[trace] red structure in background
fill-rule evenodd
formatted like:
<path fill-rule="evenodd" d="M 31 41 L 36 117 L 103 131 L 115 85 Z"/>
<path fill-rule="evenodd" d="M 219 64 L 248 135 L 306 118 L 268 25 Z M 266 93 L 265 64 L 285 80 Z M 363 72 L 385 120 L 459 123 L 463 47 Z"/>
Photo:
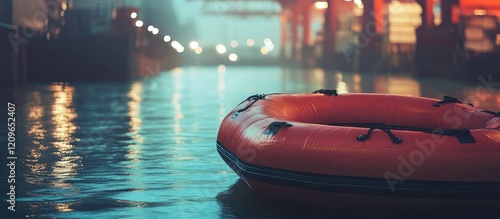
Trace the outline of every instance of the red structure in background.
<path fill-rule="evenodd" d="M 418 74 L 423 75 L 436 76 L 438 75 L 451 77 L 460 76 L 468 78 L 475 78 L 481 75 L 500 75 L 500 65 L 496 63 L 500 56 L 500 1 L 490 0 L 483 1 L 465 0 L 439 0 L 441 13 L 441 23 L 437 25 L 430 21 L 434 20 L 433 13 L 433 0 L 416 0 L 424 9 L 422 15 L 422 20 L 424 25 L 417 29 L 417 41 L 415 55 L 415 65 Z"/>
<path fill-rule="evenodd" d="M 326 68 L 340 68 L 345 67 L 349 70 L 370 71 L 386 71 L 392 68 L 391 56 L 397 53 L 406 57 L 406 62 L 398 61 L 399 65 L 405 65 L 402 69 L 406 71 L 416 70 L 420 75 L 431 75 L 454 76 L 459 73 L 468 74 L 464 71 L 476 71 L 463 65 L 475 62 L 467 55 L 466 34 L 466 25 L 463 20 L 470 16 L 488 16 L 500 18 L 500 1 L 494 0 L 479 1 L 471 0 L 402 0 L 398 1 L 384 0 L 323 0 L 329 6 L 319 11 L 313 6 L 320 1 L 316 0 L 277 0 L 282 5 L 281 19 L 281 51 L 282 57 L 286 57 L 288 47 L 292 55 L 288 55 L 294 62 L 301 61 L 307 64 L 313 54 L 311 47 L 314 41 L 311 29 L 312 16 L 318 13 L 322 13 L 324 18 L 321 32 L 322 36 L 321 56 L 323 60 L 316 63 Z M 417 3 L 421 8 L 420 17 L 421 21 L 416 30 L 416 42 L 404 45 L 395 45 L 387 39 L 390 32 L 395 31 L 389 29 L 389 6 L 396 3 Z M 360 4 L 363 12 L 359 20 L 360 29 L 356 36 L 356 43 L 348 49 L 344 48 L 338 33 L 342 28 L 346 13 L 353 13 L 356 4 Z M 493 40 L 496 47 L 495 51 L 497 54 L 500 47 L 500 34 Z"/>
<path fill-rule="evenodd" d="M 481 1 L 475 0 L 460 0 L 460 9 L 463 15 L 470 14 L 474 14 L 474 11 L 478 9 L 482 9 L 487 10 L 487 13 L 491 15 L 495 15 L 496 17 L 500 17 L 500 1 L 496 0 L 479 0 Z"/>
<path fill-rule="evenodd" d="M 339 16 L 343 13 L 352 13 L 356 3 L 352 0 L 327 0 L 323 1 L 313 0 L 278 0 L 282 7 L 281 18 L 281 53 L 283 58 L 286 53 L 286 45 L 290 44 L 291 56 L 292 60 L 306 62 L 312 58 L 320 58 L 323 60 L 316 60 L 316 64 L 329 68 L 337 66 L 352 66 L 354 52 L 359 51 L 347 51 L 339 52 L 343 48 L 339 48 L 337 34 L 339 30 L 340 20 Z M 376 50 L 377 40 L 375 40 L 380 34 L 384 32 L 383 15 L 383 5 L 384 0 L 365 0 L 361 1 L 365 8 L 362 18 L 363 28 L 367 28 L 365 32 L 369 32 L 365 45 L 356 49 L 363 52 L 372 53 Z M 323 19 L 322 29 L 316 38 L 320 38 L 321 50 L 321 57 L 316 57 L 313 50 L 314 42 L 311 27 L 311 17 L 315 14 L 322 13 Z M 327 7 L 318 9 L 316 5 L 319 1 Z M 290 31 L 288 31 L 287 25 L 290 25 Z M 286 41 L 291 38 L 291 42 Z"/>
<path fill-rule="evenodd" d="M 347 11 L 352 10 L 353 3 L 350 1 L 338 0 L 329 0 L 321 3 L 327 4 L 327 8 L 319 8 L 315 7 L 315 3 L 322 2 L 314 0 L 278 0 L 283 9 L 280 16 L 281 24 L 281 54 L 283 58 L 286 53 L 285 49 L 287 44 L 290 43 L 291 57 L 293 61 L 306 61 L 316 57 L 306 57 L 313 55 L 313 47 L 317 39 L 313 39 L 313 34 L 311 26 L 312 21 L 311 17 L 315 14 L 319 13 L 323 13 L 324 18 L 322 26 L 321 36 L 315 36 L 326 40 L 320 40 L 323 44 L 321 47 L 323 57 L 333 57 L 335 53 L 335 33 L 337 29 L 338 15 L 341 11 Z M 290 32 L 286 31 L 288 30 L 287 25 L 290 25 Z M 290 35 L 291 42 L 286 42 Z"/>

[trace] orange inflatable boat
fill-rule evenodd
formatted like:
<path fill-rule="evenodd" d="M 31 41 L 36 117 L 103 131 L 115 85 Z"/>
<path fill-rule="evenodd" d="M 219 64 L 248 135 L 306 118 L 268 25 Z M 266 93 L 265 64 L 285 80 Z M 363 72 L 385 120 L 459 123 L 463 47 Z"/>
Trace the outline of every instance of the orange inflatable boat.
<path fill-rule="evenodd" d="M 500 198 L 500 114 L 465 104 L 452 97 L 445 97 L 444 100 L 383 94 L 337 94 L 335 90 L 321 90 L 308 94 L 283 94 L 253 95 L 241 103 L 223 119 L 217 138 L 217 150 L 223 159 L 252 189 L 269 196 L 283 195 L 285 191 L 295 191 L 298 198 L 302 195 L 323 196 L 331 194 L 351 194 L 427 198 Z"/>

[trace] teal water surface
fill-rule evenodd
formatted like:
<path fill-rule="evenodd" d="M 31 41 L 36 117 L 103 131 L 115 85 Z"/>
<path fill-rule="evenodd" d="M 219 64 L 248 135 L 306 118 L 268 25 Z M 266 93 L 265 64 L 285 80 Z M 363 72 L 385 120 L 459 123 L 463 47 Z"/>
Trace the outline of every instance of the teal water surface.
<path fill-rule="evenodd" d="M 241 101 L 252 94 L 309 92 L 324 88 L 337 89 L 340 93 L 353 92 L 375 92 L 439 98 L 446 94 L 497 112 L 500 108 L 500 88 L 488 83 L 488 77 L 467 82 L 441 79 L 421 79 L 408 75 L 366 74 L 335 72 L 328 72 L 318 69 L 294 69 L 276 66 L 257 67 L 210 66 L 177 68 L 152 77 L 130 82 L 31 83 L 21 89 L 16 100 L 17 123 L 16 216 L 22 218 L 262 218 L 309 218 L 309 213 L 299 213 L 266 203 L 255 196 L 221 159 L 215 149 L 216 136 L 221 120 Z M 313 216 L 326 216 L 319 211 Z M 358 209 L 344 210 L 350 211 L 359 213 Z"/>

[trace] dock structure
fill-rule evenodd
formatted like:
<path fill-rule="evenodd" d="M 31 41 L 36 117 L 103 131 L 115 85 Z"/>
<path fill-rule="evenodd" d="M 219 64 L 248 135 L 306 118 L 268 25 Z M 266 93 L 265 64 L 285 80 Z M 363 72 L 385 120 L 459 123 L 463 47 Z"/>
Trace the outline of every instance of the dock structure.
<path fill-rule="evenodd" d="M 19 27 L 12 25 L 13 21 L 13 0 L 0 0 L 0 87 L 2 87 L 2 97 L 5 97 L 10 100 L 15 98 L 17 89 L 23 85 L 26 81 L 26 77 L 27 65 L 26 61 L 27 57 L 26 47 L 22 38 L 19 37 Z"/>
<path fill-rule="evenodd" d="M 0 19 L 0 42 L 2 46 L 0 53 L 2 60 L 1 83 L 15 88 L 28 81 L 58 81 L 121 80 L 132 80 L 155 75 L 161 71 L 175 67 L 179 61 L 173 49 L 165 44 L 159 44 L 160 38 L 147 30 L 143 25 L 139 25 L 138 20 L 131 17 L 131 13 L 138 13 L 140 9 L 132 6 L 122 5 L 114 1 L 102 1 L 98 2 L 41 0 L 26 1 L 0 0 L 0 7 L 2 11 Z"/>

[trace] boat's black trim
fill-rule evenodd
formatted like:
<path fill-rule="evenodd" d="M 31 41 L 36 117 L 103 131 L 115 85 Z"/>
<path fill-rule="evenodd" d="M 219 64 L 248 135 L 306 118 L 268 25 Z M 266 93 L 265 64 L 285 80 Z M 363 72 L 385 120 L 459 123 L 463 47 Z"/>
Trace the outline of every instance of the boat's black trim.
<path fill-rule="evenodd" d="M 496 117 L 500 117 L 500 112 L 494 112 L 487 110 L 482 110 L 479 112 L 483 112 L 491 114 L 495 116 Z"/>
<path fill-rule="evenodd" d="M 472 135 L 469 129 L 464 128 L 458 129 L 432 129 L 415 127 L 397 126 L 389 125 L 378 123 L 339 123 L 337 124 L 331 124 L 334 126 L 360 127 L 364 128 L 368 128 L 371 130 L 375 129 L 379 129 L 389 134 L 387 130 L 396 130 L 415 131 L 428 133 L 445 136 L 452 136 L 456 137 L 459 142 L 464 144 L 471 143 L 476 143 L 475 139 Z M 395 143 L 393 138 L 391 135 L 391 139 Z"/>
<path fill-rule="evenodd" d="M 238 158 L 231 152 L 227 150 L 224 146 L 217 142 L 217 150 L 221 156 L 230 167 L 242 177 L 265 183 L 302 189 L 326 192 L 354 193 L 358 194 L 411 197 L 424 198 L 500 198 L 500 182 L 458 182 L 436 181 L 410 180 L 405 180 L 399 179 L 392 190 L 387 179 L 383 178 L 362 177 L 330 175 L 302 172 L 268 167 L 256 165 L 244 162 Z"/>

